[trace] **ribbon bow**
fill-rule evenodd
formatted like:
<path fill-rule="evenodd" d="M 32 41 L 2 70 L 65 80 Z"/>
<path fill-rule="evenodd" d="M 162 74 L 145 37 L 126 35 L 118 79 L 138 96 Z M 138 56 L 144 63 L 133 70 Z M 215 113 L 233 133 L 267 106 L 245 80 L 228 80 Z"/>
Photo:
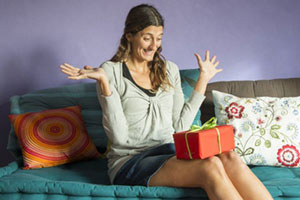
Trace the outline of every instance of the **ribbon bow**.
<path fill-rule="evenodd" d="M 217 121 L 216 117 L 213 117 L 210 119 L 201 126 L 196 125 L 192 125 L 189 132 L 198 132 L 196 131 L 211 129 L 217 126 Z"/>
<path fill-rule="evenodd" d="M 187 136 L 188 136 L 189 133 L 198 132 L 196 131 L 211 129 L 216 127 L 217 125 L 217 121 L 216 117 L 212 117 L 212 118 L 203 124 L 202 126 L 194 125 L 191 126 L 190 131 L 187 131 L 185 134 L 185 140 L 189 156 L 190 159 L 192 159 L 191 151 L 190 150 Z M 218 140 L 219 152 L 220 155 L 222 151 L 220 139 L 220 133 L 218 128 L 216 128 Z"/>

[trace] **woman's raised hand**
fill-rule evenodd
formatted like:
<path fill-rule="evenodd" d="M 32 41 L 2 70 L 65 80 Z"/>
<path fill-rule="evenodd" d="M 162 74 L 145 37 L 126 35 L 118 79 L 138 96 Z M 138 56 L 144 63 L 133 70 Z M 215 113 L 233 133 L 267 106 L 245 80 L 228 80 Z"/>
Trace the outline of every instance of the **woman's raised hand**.
<path fill-rule="evenodd" d="M 219 61 L 216 61 L 216 56 L 214 55 L 210 60 L 210 53 L 207 49 L 204 62 L 201 58 L 196 52 L 195 55 L 197 59 L 200 70 L 200 75 L 208 81 L 215 76 L 215 74 L 222 71 L 224 69 L 216 69 L 219 63 Z"/>
<path fill-rule="evenodd" d="M 104 70 L 101 68 L 94 68 L 90 66 L 84 66 L 84 68 L 82 69 L 74 67 L 71 65 L 67 63 L 62 64 L 64 65 L 60 65 L 61 71 L 66 74 L 68 75 L 68 79 L 78 80 L 83 79 L 92 79 L 100 81 L 107 80 L 107 77 Z"/>

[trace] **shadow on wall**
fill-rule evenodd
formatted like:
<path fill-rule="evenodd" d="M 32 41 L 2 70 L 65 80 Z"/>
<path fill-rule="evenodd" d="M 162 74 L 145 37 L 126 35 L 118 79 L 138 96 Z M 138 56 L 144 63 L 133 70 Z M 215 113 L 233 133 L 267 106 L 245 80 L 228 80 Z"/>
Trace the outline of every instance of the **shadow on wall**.
<path fill-rule="evenodd" d="M 6 102 L 0 105 L 0 117 L 1 123 L 0 121 L 1 130 L 0 134 L 1 134 L 0 146 L 1 158 L 0 163 L 0 167 L 4 166 L 10 162 L 14 160 L 14 158 L 12 154 L 6 150 L 6 147 L 8 139 L 8 134 L 10 130 L 10 123 L 8 119 L 8 115 L 10 107 L 10 103 L 8 102 Z"/>
<path fill-rule="evenodd" d="M 6 56 L 7 60 L 2 62 L 0 80 L 0 125 L 1 129 L 0 136 L 1 137 L 0 144 L 0 150 L 1 154 L 0 161 L 0 166 L 3 166 L 14 160 L 13 156 L 6 149 L 9 131 L 11 126 L 8 116 L 10 112 L 10 102 L 9 100 L 11 96 L 25 94 L 25 93 L 49 87 L 54 87 L 62 83 L 57 82 L 54 77 L 58 77 L 61 73 L 59 70 L 59 65 L 58 56 L 55 55 L 55 50 L 49 49 L 49 45 L 46 46 L 40 46 L 29 52 L 29 51 L 16 55 L 11 54 Z"/>

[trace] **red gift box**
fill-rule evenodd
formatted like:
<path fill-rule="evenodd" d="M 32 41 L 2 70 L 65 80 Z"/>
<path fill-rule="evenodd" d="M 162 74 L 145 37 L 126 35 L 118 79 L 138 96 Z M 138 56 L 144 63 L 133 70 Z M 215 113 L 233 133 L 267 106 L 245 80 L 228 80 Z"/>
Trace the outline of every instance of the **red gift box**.
<path fill-rule="evenodd" d="M 233 126 L 231 125 L 220 125 L 222 126 L 217 126 L 213 128 L 205 130 L 193 131 L 186 131 L 173 134 L 175 145 L 177 159 L 203 159 L 228 151 L 233 150 L 235 147 L 234 141 Z"/>

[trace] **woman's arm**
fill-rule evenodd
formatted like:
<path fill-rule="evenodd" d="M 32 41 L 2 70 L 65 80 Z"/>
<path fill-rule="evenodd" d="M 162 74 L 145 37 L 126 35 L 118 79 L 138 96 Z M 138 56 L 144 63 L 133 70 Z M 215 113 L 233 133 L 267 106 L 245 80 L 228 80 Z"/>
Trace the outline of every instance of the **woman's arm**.
<path fill-rule="evenodd" d="M 110 96 L 112 93 L 109 85 L 109 81 L 107 80 L 100 79 L 98 80 L 97 81 L 98 86 L 100 89 L 100 93 L 105 96 Z"/>
<path fill-rule="evenodd" d="M 73 80 L 88 79 L 93 79 L 97 81 L 96 85 L 97 95 L 100 104 L 102 109 L 103 115 L 103 126 L 108 137 L 112 144 L 120 146 L 130 146 L 130 142 L 128 140 L 128 127 L 126 118 L 124 114 L 119 94 L 114 83 L 113 67 L 106 63 L 105 63 L 99 68 L 93 68 L 89 66 L 86 66 L 82 69 L 76 68 L 66 63 L 60 66 L 63 73 L 69 75 L 68 78 Z"/>
<path fill-rule="evenodd" d="M 188 130 L 192 124 L 193 121 L 201 105 L 205 98 L 205 96 L 195 90 L 192 91 L 188 100 L 185 103 L 184 94 L 181 85 L 181 79 L 178 66 L 174 63 L 169 63 L 171 64 L 170 69 L 170 74 L 172 78 L 172 83 L 174 87 L 173 102 L 173 108 L 172 115 L 173 127 L 175 130 L 175 132 L 179 132 Z"/>
<path fill-rule="evenodd" d="M 209 61 L 209 50 L 206 53 L 206 58 L 204 62 L 203 62 L 198 54 L 195 54 L 198 60 L 200 70 L 200 74 L 193 91 L 190 96 L 188 100 L 184 103 L 184 95 L 182 91 L 181 84 L 180 76 L 178 67 L 174 63 L 172 69 L 172 75 L 173 73 L 175 88 L 174 86 L 173 107 L 173 116 L 172 114 L 173 122 L 173 126 L 176 132 L 188 130 L 190 127 L 196 115 L 196 114 L 205 98 L 204 94 L 208 83 L 211 78 L 217 73 L 223 70 L 219 69 L 215 69 L 219 62 L 214 63 L 216 58 L 215 56 Z"/>

